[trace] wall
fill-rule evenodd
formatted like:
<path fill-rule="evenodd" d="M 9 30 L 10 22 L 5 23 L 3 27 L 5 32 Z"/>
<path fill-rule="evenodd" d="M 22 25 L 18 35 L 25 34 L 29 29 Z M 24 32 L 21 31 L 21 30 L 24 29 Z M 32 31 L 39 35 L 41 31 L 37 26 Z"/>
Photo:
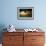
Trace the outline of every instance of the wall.
<path fill-rule="evenodd" d="M 39 0 L 1 0 L 1 15 L 0 15 L 0 26 L 2 23 L 3 25 L 7 26 L 7 25 L 12 24 L 15 25 L 16 28 L 29 28 L 29 27 L 31 28 L 31 27 L 39 27 L 39 26 L 44 29 L 46 28 L 46 21 L 45 21 L 46 20 L 46 5 L 45 4 L 46 4 L 46 0 L 40 0 L 40 1 Z M 17 7 L 34 7 L 34 20 L 17 20 Z M 42 1 L 42 2 L 41 2 Z"/>
<path fill-rule="evenodd" d="M 0 32 L 3 26 L 3 28 L 9 26 L 7 25 L 12 24 L 17 28 L 21 28 L 19 29 L 24 28 L 32 28 L 30 27 L 35 28 L 33 27 L 37 28 L 36 27 L 42 28 L 46 33 L 46 0 L 0 0 L 0 28 L 1 26 L 0 30 Z M 17 7 L 34 7 L 34 20 L 17 20 Z"/>
<path fill-rule="evenodd" d="M 7 25 L 12 24 L 17 28 L 27 28 L 31 27 L 29 28 L 34 27 L 39 27 L 43 29 L 44 29 L 45 32 L 46 24 L 46 20 L 45 22 L 46 18 L 46 7 L 45 3 L 46 5 L 46 0 L 43 1 L 43 0 L 38 1 L 40 0 L 1 0 L 1 9 L 0 22 L 0 26 L 2 23 L 3 27 L 4 25 L 7 26 Z M 34 7 L 34 20 L 17 20 L 17 7 Z"/>

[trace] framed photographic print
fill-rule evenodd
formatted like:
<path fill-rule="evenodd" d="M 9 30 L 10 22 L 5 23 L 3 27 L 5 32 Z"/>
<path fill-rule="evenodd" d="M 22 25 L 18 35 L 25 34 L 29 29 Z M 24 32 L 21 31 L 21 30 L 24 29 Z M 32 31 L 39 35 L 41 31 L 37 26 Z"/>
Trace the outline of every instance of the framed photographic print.
<path fill-rule="evenodd" d="M 18 7 L 17 10 L 17 19 L 20 20 L 33 20 L 34 18 L 34 7 Z"/>

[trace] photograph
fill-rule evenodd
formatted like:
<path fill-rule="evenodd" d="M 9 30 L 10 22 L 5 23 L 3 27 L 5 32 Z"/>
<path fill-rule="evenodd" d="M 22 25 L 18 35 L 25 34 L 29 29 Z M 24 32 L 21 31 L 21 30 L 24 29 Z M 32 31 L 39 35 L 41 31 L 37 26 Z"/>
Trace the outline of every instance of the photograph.
<path fill-rule="evenodd" d="M 17 10 L 17 19 L 24 20 L 26 20 L 31 19 L 29 20 L 34 19 L 34 8 L 32 7 L 18 7 Z"/>

